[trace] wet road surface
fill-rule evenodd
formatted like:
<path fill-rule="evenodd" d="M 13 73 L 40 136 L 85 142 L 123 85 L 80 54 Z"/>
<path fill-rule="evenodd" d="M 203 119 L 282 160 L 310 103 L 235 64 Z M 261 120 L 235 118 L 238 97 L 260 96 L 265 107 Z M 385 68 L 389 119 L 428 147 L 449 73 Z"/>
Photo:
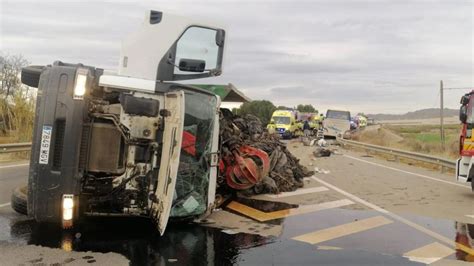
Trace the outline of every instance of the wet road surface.
<path fill-rule="evenodd" d="M 311 265 L 317 262 L 322 265 L 335 263 L 357 265 L 417 265 L 400 256 L 389 255 L 381 252 L 353 249 L 341 250 L 318 247 L 290 239 L 298 231 L 287 230 L 281 237 L 263 237 L 256 234 L 237 233 L 233 234 L 224 233 L 220 230 L 196 225 L 183 224 L 170 226 L 163 237 L 156 234 L 152 225 L 145 220 L 129 219 L 102 219 L 98 221 L 91 221 L 74 231 L 66 233 L 53 227 L 39 226 L 32 222 L 16 215 L 12 215 L 10 225 L 2 224 L 2 230 L 9 229 L 8 242 L 23 245 L 35 245 L 77 251 L 89 251 L 106 253 L 111 252 L 122 254 L 129 260 L 131 265 L 230 265 L 234 264 L 245 265 L 266 265 L 270 264 L 283 265 Z M 297 221 L 284 221 L 286 227 L 290 228 L 297 225 Z"/>
<path fill-rule="evenodd" d="M 464 188 L 430 180 L 404 179 L 406 175 L 392 173 L 349 159 L 334 156 L 325 160 L 301 160 L 310 167 L 317 165 L 326 169 L 331 173 L 317 173 L 314 177 L 306 179 L 304 189 L 278 196 L 265 195 L 254 197 L 255 200 L 236 199 L 210 217 L 210 225 L 201 225 L 172 223 L 161 238 L 148 221 L 143 219 L 92 219 L 67 233 L 50 226 L 40 226 L 23 216 L 14 213 L 8 205 L 2 205 L 9 201 L 9 191 L 26 180 L 27 166 L 0 168 L 0 255 L 12 255 L 11 246 L 20 252 L 36 245 L 54 249 L 38 251 L 29 257 L 11 258 L 6 262 L 32 264 L 48 261 L 63 264 L 108 264 L 119 265 L 111 258 L 115 254 L 122 255 L 124 264 L 139 265 L 313 265 L 421 265 L 428 263 L 435 265 L 446 265 L 465 264 L 460 259 L 470 259 L 470 248 L 456 254 L 455 238 L 464 244 L 462 228 L 467 228 L 471 218 L 465 215 L 474 214 L 474 208 L 462 192 Z M 420 212 L 417 205 L 414 211 L 397 204 L 413 199 L 409 187 L 421 185 L 440 194 L 433 202 L 444 201 L 437 212 L 434 204 L 425 204 L 426 210 Z M 373 186 L 383 197 L 372 197 L 370 188 L 361 189 L 353 182 L 386 183 L 387 192 Z M 402 179 L 401 188 L 407 187 L 408 192 L 396 189 L 383 179 L 371 180 L 376 175 Z M 429 175 L 442 180 L 452 181 L 449 175 L 440 176 L 436 173 L 394 165 L 401 169 Z M 64 251 L 65 259 L 57 260 L 51 259 L 52 251 Z M 392 193 L 397 196 L 390 205 L 383 193 Z M 295 155 L 306 158 L 305 150 L 296 150 Z M 347 153 L 346 155 L 364 159 L 361 154 Z M 352 174 L 348 177 L 344 167 L 350 167 Z M 459 205 L 472 207 L 459 208 Z M 449 213 L 444 212 L 451 207 Z"/>

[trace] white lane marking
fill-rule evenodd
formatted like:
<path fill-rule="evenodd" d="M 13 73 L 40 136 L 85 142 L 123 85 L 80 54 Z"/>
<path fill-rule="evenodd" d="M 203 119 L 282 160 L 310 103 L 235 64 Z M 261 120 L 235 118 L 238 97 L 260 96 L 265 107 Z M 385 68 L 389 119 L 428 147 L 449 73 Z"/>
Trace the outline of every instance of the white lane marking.
<path fill-rule="evenodd" d="M 369 164 L 370 164 L 384 168 L 404 173 L 409 174 L 427 179 L 455 186 L 472 189 L 471 188 L 471 187 L 457 183 L 443 180 L 424 175 L 411 172 L 391 167 L 373 162 L 368 161 L 361 159 L 348 155 L 344 155 L 342 156 L 346 157 Z"/>
<path fill-rule="evenodd" d="M 26 164 L 22 164 L 10 165 L 0 166 L 0 169 L 9 168 L 20 167 L 24 166 L 28 166 L 30 164 L 28 163 L 24 163 Z"/>
<path fill-rule="evenodd" d="M 474 220 L 474 215 L 464 215 L 469 218 L 473 218 Z"/>
<path fill-rule="evenodd" d="M 341 189 L 314 176 L 311 176 L 312 179 L 319 182 L 325 186 L 340 193 L 341 194 L 357 202 L 393 218 L 409 226 L 430 236 L 444 243 L 451 247 L 455 246 L 453 239 L 448 238 L 428 229 L 406 219 L 398 215 L 388 211 L 374 204 L 368 202 L 352 194 Z"/>
<path fill-rule="evenodd" d="M 265 197 L 274 198 L 281 198 L 288 197 L 305 194 L 321 192 L 323 191 L 327 191 L 330 189 L 320 186 L 322 187 L 314 187 L 299 189 L 295 191 L 289 192 L 283 192 L 279 194 L 272 194 L 264 195 Z"/>
<path fill-rule="evenodd" d="M 292 239 L 304 242 L 311 244 L 316 244 L 338 238 L 365 231 L 385 225 L 394 222 L 381 215 L 379 216 L 373 217 L 352 222 L 324 229 L 301 235 L 292 238 Z"/>
<path fill-rule="evenodd" d="M 3 203 L 5 204 L 0 204 L 0 208 L 4 207 L 9 206 L 12 204 L 10 203 Z"/>
<path fill-rule="evenodd" d="M 410 260 L 426 264 L 430 264 L 448 256 L 452 255 L 456 251 L 454 249 L 447 247 L 437 242 L 435 242 L 424 246 L 410 251 L 402 255 Z"/>

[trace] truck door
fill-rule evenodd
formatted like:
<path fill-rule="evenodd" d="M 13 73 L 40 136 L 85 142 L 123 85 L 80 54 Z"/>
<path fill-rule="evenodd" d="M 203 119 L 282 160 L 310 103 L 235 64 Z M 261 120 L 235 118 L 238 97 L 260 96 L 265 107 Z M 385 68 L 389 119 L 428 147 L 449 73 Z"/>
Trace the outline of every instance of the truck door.
<path fill-rule="evenodd" d="M 163 235 L 167 225 L 169 218 L 173 200 L 179 164 L 183 130 L 185 100 L 183 91 L 165 93 L 164 108 L 164 127 L 162 151 L 160 166 L 159 170 L 157 187 L 155 193 L 156 199 L 152 205 L 152 218 L 156 221 L 160 234 Z"/>

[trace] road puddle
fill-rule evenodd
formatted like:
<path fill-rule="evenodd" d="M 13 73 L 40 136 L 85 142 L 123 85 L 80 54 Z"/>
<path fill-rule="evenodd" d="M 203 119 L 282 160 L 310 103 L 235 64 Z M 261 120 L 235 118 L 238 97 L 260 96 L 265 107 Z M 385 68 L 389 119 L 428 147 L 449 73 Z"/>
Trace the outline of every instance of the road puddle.
<path fill-rule="evenodd" d="M 130 219 L 126 218 L 118 219 L 114 218 L 108 219 L 92 219 L 74 231 L 64 232 L 54 226 L 40 225 L 28 220 L 12 224 L 11 229 L 11 236 L 26 240 L 27 244 L 58 248 L 68 251 L 87 251 L 107 253 L 112 252 L 121 254 L 128 258 L 132 265 L 162 265 L 166 264 L 183 265 L 209 265 L 213 264 L 226 265 L 237 263 L 240 253 L 244 250 L 271 243 L 275 239 L 252 234 L 237 233 L 233 234 L 224 233 L 220 230 L 192 224 L 177 224 L 169 225 L 163 237 L 158 234 L 152 223 L 145 219 Z"/>
<path fill-rule="evenodd" d="M 384 265 L 418 265 L 441 261 L 451 262 L 455 260 L 474 261 L 474 225 L 450 221 L 416 216 L 403 216 L 407 219 L 443 236 L 448 241 L 442 241 L 381 213 L 369 210 L 356 210 L 335 208 L 300 215 L 290 216 L 265 222 L 260 222 L 242 217 L 246 221 L 251 220 L 247 232 L 242 232 L 237 228 L 215 228 L 201 225 L 171 222 L 163 237 L 158 234 L 153 224 L 146 219 L 114 218 L 91 218 L 73 231 L 65 232 L 53 226 L 39 225 L 30 220 L 19 219 L 10 221 L 10 242 L 23 243 L 61 249 L 68 251 L 88 251 L 104 253 L 112 252 L 124 255 L 134 265 L 230 265 L 234 264 L 253 265 L 280 264 L 317 264 Z M 242 199 L 234 201 L 264 213 L 271 213 L 300 208 L 305 205 L 299 205 Z M 259 233 L 274 228 L 282 229 L 277 235 L 263 235 Z"/>

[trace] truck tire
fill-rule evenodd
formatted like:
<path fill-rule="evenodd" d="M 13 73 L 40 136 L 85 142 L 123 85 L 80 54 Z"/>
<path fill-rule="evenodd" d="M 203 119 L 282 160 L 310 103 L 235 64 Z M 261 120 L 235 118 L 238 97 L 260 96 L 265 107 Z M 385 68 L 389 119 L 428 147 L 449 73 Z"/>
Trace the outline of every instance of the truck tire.
<path fill-rule="evenodd" d="M 37 66 L 31 65 L 33 66 L 29 66 L 22 68 L 21 75 L 21 82 L 26 85 L 32 87 L 38 88 L 40 77 L 41 74 L 44 67 L 42 66 Z"/>
<path fill-rule="evenodd" d="M 27 214 L 27 188 L 26 186 L 22 186 L 14 189 L 12 193 L 11 200 L 11 206 L 13 210 L 20 214 L 28 215 Z"/>

